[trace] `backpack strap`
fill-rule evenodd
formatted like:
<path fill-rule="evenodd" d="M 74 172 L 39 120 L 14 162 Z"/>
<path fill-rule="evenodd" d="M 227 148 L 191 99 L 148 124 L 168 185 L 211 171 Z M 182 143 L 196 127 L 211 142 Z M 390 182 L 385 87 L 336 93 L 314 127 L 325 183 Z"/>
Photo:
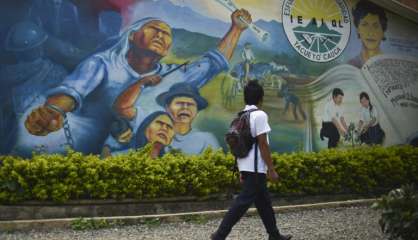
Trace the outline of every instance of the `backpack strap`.
<path fill-rule="evenodd" d="M 258 168 L 258 142 L 256 136 L 254 139 L 255 143 L 254 160 L 254 169 L 256 178 L 256 182 L 257 184 Z M 256 109 L 251 109 L 246 111 L 242 111 L 237 114 L 240 116 L 242 116 L 244 114 L 249 114 L 256 111 L 261 111 L 258 108 Z M 251 125 L 250 126 L 251 128 Z"/>
<path fill-rule="evenodd" d="M 258 141 L 256 136 L 254 139 L 255 144 L 254 155 L 254 169 L 256 182 L 257 184 L 258 168 Z M 243 111 L 243 113 L 247 113 L 249 114 L 256 111 L 261 111 L 258 109 L 250 109 L 252 110 Z M 251 128 L 251 125 L 250 126 Z"/>
<path fill-rule="evenodd" d="M 256 137 L 255 142 L 255 146 L 254 161 L 254 166 L 255 174 L 258 174 L 258 142 Z"/>
<path fill-rule="evenodd" d="M 242 116 L 242 115 L 247 113 L 248 114 L 249 114 L 256 111 L 261 111 L 258 109 L 249 109 L 251 110 L 242 111 L 238 113 L 238 116 Z"/>

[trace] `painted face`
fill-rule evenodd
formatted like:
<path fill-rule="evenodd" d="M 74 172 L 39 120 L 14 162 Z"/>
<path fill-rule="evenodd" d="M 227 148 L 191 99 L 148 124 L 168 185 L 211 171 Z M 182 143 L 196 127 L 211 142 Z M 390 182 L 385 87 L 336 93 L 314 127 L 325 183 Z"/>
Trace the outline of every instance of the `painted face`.
<path fill-rule="evenodd" d="M 171 115 L 173 118 L 175 122 L 187 123 L 191 123 L 193 121 L 197 114 L 197 105 L 196 101 L 192 98 L 183 96 L 184 97 L 176 97 L 173 99 L 168 107 L 168 111 Z"/>
<path fill-rule="evenodd" d="M 336 105 L 341 105 L 343 101 L 343 96 L 341 95 L 337 95 L 339 96 L 333 97 L 333 99 Z"/>
<path fill-rule="evenodd" d="M 131 129 L 129 129 L 124 132 L 118 137 L 118 141 L 122 143 L 127 143 L 131 141 L 133 134 Z"/>
<path fill-rule="evenodd" d="M 361 102 L 362 107 L 367 108 L 369 107 L 369 99 L 368 101 L 366 97 L 364 97 L 360 99 L 360 104 Z"/>
<path fill-rule="evenodd" d="M 159 21 L 155 20 L 150 22 L 146 24 L 138 31 L 134 33 L 131 37 L 131 42 L 139 49 L 147 50 L 152 52 L 162 57 L 166 56 L 172 44 L 172 34 L 171 29 L 166 23 Z"/>
<path fill-rule="evenodd" d="M 153 120 L 150 124 L 146 129 L 145 135 L 148 141 L 148 142 L 155 143 L 153 142 L 158 142 L 164 145 L 169 145 L 171 142 L 174 136 L 173 122 L 172 121 L 167 115 L 160 115 L 160 116 Z"/>
<path fill-rule="evenodd" d="M 371 50 L 375 50 L 379 49 L 381 41 L 382 41 L 384 37 L 384 33 L 383 28 L 379 20 L 379 19 L 378 15 L 371 14 L 367 14 L 364 18 L 360 20 L 359 25 L 357 30 L 363 45 L 366 49 Z"/>

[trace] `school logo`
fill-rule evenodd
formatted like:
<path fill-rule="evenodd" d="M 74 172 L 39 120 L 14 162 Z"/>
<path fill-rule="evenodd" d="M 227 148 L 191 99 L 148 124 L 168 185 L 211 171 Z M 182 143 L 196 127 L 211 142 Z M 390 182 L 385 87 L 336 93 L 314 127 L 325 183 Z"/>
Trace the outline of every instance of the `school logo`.
<path fill-rule="evenodd" d="M 285 0 L 283 4 L 282 15 L 283 26 L 287 37 L 294 49 L 302 56 L 309 60 L 317 62 L 328 62 L 340 56 L 347 45 L 350 36 L 351 24 L 349 9 L 344 0 Z"/>

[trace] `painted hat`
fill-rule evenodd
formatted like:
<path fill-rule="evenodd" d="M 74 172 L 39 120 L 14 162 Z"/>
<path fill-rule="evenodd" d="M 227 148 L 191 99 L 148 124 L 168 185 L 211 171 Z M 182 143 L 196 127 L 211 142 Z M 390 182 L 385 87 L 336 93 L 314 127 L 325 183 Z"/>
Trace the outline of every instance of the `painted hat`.
<path fill-rule="evenodd" d="M 44 30 L 36 24 L 32 22 L 28 21 L 24 21 L 19 23 L 18 23 L 12 27 L 12 29 L 8 32 L 5 43 L 5 49 L 9 51 L 16 51 L 14 52 L 30 50 L 37 47 L 44 43 L 47 40 L 48 36 Z"/>
<path fill-rule="evenodd" d="M 197 107 L 199 111 L 206 108 L 208 106 L 208 102 L 200 95 L 198 88 L 194 87 L 191 85 L 187 83 L 176 83 L 168 91 L 161 94 L 156 98 L 157 103 L 161 106 L 165 107 L 167 105 L 176 97 L 183 97 L 181 96 L 193 98 L 196 102 L 197 103 Z"/>

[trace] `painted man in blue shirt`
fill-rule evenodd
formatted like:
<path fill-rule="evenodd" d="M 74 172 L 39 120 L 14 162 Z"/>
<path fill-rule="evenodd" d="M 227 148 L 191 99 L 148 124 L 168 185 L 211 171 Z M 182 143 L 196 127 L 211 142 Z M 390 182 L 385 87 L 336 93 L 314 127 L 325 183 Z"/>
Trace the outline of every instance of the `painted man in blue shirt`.
<path fill-rule="evenodd" d="M 186 70 L 176 72 L 161 80 L 161 75 L 173 69 L 176 65 L 168 65 L 160 63 L 161 58 L 167 55 L 172 44 L 172 35 L 170 26 L 159 19 L 149 18 L 139 20 L 128 28 L 117 43 L 107 50 L 92 56 L 79 65 L 75 71 L 64 80 L 63 84 L 49 91 L 48 98 L 45 104 L 33 110 L 26 120 L 25 125 L 28 131 L 33 135 L 44 136 L 63 128 L 66 112 L 70 129 L 84 129 L 66 138 L 74 140 L 73 149 L 87 153 L 99 153 L 105 139 L 109 133 L 108 128 L 112 121 L 113 105 L 120 94 L 134 84 L 140 88 L 141 94 L 139 107 L 152 109 L 159 106 L 154 99 L 160 94 L 166 91 L 176 82 L 185 81 L 194 86 L 200 88 L 216 75 L 228 68 L 228 61 L 232 56 L 241 34 L 248 26 L 239 18 L 242 18 L 248 22 L 252 21 L 249 13 L 244 10 L 238 10 L 231 15 L 232 25 L 228 32 L 221 40 L 216 50 L 210 51 L 199 60 L 189 65 Z M 127 112 L 127 116 L 132 119 L 136 117 L 136 112 Z M 123 104 L 118 104 L 119 108 L 123 108 Z M 119 113 L 124 109 L 118 109 Z"/>

